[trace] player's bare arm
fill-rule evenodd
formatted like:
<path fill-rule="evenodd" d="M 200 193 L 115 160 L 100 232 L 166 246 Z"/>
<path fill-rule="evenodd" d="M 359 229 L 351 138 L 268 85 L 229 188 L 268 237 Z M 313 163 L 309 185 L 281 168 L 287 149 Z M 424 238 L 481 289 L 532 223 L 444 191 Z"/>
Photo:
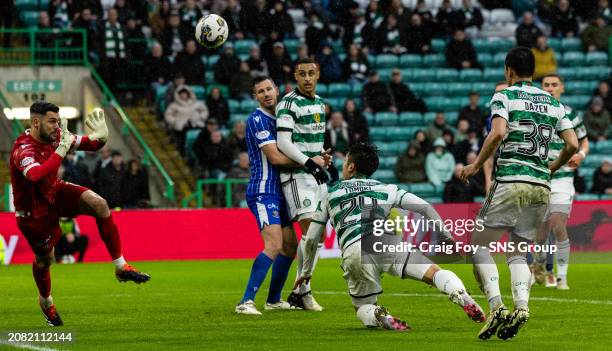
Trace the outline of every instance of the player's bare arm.
<path fill-rule="evenodd" d="M 579 141 L 579 147 L 577 152 L 572 156 L 568 162 L 568 165 L 573 168 L 578 168 L 582 162 L 586 157 L 589 153 L 590 149 L 588 138 L 585 137 L 580 140 Z"/>

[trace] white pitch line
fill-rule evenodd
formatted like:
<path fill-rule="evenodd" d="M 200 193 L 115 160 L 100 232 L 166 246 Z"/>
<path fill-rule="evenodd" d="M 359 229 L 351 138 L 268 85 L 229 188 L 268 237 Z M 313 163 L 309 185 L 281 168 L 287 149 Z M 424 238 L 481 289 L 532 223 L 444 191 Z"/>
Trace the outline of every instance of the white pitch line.
<path fill-rule="evenodd" d="M 49 348 L 45 347 L 41 347 L 30 344 L 24 343 L 14 343 L 3 340 L 0 340 L 0 345 L 6 345 L 11 346 L 17 348 L 36 351 L 61 351 L 58 349 Z"/>

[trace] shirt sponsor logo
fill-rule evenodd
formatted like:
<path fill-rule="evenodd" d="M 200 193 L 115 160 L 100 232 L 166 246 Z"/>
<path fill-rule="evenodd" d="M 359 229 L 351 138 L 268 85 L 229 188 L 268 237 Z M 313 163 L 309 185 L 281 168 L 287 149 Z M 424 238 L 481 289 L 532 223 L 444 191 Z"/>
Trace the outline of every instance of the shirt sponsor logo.
<path fill-rule="evenodd" d="M 259 139 L 263 139 L 261 140 L 268 138 L 270 135 L 269 131 L 261 131 L 256 133 L 256 137 Z"/>

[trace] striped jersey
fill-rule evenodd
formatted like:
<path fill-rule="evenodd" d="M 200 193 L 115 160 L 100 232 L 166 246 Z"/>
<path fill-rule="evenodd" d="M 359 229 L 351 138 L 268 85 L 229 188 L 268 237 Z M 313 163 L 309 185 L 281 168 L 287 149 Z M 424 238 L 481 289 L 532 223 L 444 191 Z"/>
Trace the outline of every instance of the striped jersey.
<path fill-rule="evenodd" d="M 276 125 L 277 131 L 284 131 L 292 133 L 292 141 L 305 156 L 312 157 L 322 154 L 325 132 L 326 119 L 325 112 L 325 107 L 322 99 L 317 95 L 313 98 L 307 97 L 303 95 L 296 89 L 294 91 L 285 95 L 277 105 L 276 109 L 277 123 Z M 304 168 L 298 169 L 281 169 L 281 181 L 284 182 L 290 179 L 293 172 L 293 178 L 308 178 L 312 177 Z"/>
<path fill-rule="evenodd" d="M 587 132 L 582 119 L 577 112 L 567 105 L 563 104 L 567 117 L 571 123 L 579 141 L 587 136 Z M 562 138 L 561 138 L 556 134 L 554 134 L 551 142 L 549 154 L 549 160 L 552 161 L 558 157 L 565 144 Z M 566 164 L 561 167 L 558 171 L 553 174 L 553 179 L 569 178 L 573 178 L 575 170 Z"/>
<path fill-rule="evenodd" d="M 400 189 L 395 185 L 388 185 L 372 179 L 353 179 L 338 182 L 329 188 L 327 193 L 321 200 L 313 217 L 312 221 L 324 226 L 329 218 L 336 232 L 339 247 L 343 250 L 351 244 L 361 239 L 362 229 L 362 215 L 364 208 L 372 208 L 376 207 L 377 211 L 383 211 L 387 213 L 381 214 L 385 219 L 389 214 L 391 208 L 400 206 L 402 198 L 410 193 Z"/>
<path fill-rule="evenodd" d="M 564 107 L 548 93 L 532 85 L 528 82 L 520 82 L 495 94 L 490 102 L 492 118 L 500 117 L 506 120 L 508 127 L 507 132 L 500 147 L 500 153 L 497 159 L 495 179 L 500 182 L 525 182 L 550 187 L 550 171 L 548 167 L 549 153 L 553 135 L 573 127 L 571 123 L 567 118 Z"/>
<path fill-rule="evenodd" d="M 258 107 L 248 118 L 246 124 L 246 142 L 248 151 L 250 172 L 250 179 L 247 188 L 247 195 L 268 194 L 282 196 L 280 185 L 280 177 L 279 170 L 268 161 L 266 156 L 261 148 L 265 145 L 269 144 L 276 143 L 276 121 L 275 116 L 271 115 Z"/>

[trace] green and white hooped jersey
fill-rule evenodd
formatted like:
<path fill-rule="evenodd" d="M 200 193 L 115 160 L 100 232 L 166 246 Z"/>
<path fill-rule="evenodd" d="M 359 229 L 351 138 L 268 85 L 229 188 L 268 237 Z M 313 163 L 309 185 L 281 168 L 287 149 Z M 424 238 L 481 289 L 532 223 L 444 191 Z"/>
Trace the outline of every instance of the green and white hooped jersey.
<path fill-rule="evenodd" d="M 376 210 L 385 211 L 384 218 L 388 216 L 391 208 L 400 206 L 402 197 L 410 193 L 400 189 L 395 185 L 388 185 L 372 179 L 357 179 L 353 178 L 336 183 L 328 189 L 327 193 L 321 200 L 313 217 L 312 221 L 325 226 L 328 218 L 335 229 L 339 246 L 342 251 L 349 245 L 361 239 L 362 231 L 362 217 L 363 209 L 376 206 Z"/>
<path fill-rule="evenodd" d="M 276 122 L 277 132 L 292 132 L 292 141 L 305 156 L 312 157 L 320 155 L 323 149 L 326 122 L 325 107 L 322 99 L 317 95 L 313 98 L 307 97 L 298 92 L 297 89 L 292 92 L 285 95 L 277 105 L 276 109 L 277 123 Z M 292 173 L 294 178 L 307 178 L 312 176 L 303 168 L 301 169 L 287 169 L 281 170 L 281 183 L 289 180 Z"/>
<path fill-rule="evenodd" d="M 501 117 L 507 121 L 508 129 L 500 148 L 495 177 L 498 182 L 524 182 L 550 187 L 550 172 L 548 168 L 549 155 L 554 135 L 573 127 L 566 115 L 564 107 L 548 93 L 532 85 L 528 82 L 520 82 L 495 94 L 490 102 L 492 118 Z"/>
<path fill-rule="evenodd" d="M 563 104 L 566 114 L 566 118 L 570 121 L 577 136 L 577 139 L 580 140 L 588 136 L 582 119 L 577 112 L 567 105 Z M 551 143 L 549 154 L 549 160 L 552 161 L 558 157 L 565 144 L 563 140 L 556 134 L 554 134 Z M 558 171 L 553 174 L 553 179 L 570 178 L 574 177 L 575 170 L 571 168 L 566 164 L 561 167 Z"/>

